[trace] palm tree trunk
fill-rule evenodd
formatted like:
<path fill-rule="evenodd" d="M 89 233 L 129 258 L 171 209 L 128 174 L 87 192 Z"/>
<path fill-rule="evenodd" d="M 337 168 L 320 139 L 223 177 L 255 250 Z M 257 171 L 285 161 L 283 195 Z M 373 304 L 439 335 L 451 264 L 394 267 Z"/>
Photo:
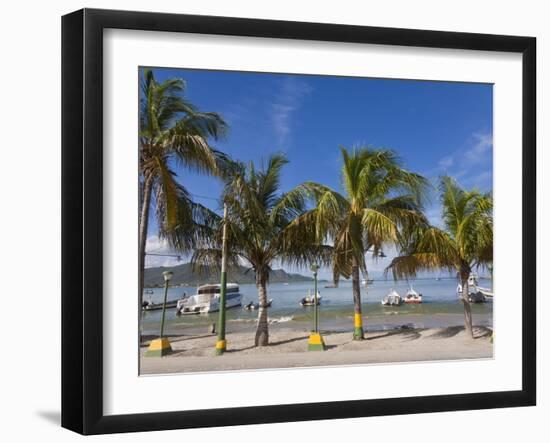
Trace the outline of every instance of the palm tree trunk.
<path fill-rule="evenodd" d="M 471 307 L 469 299 L 469 289 L 468 280 L 470 272 L 466 273 L 461 273 L 462 287 L 462 300 L 464 308 L 465 328 L 466 333 L 470 338 L 474 338 L 473 332 Z"/>
<path fill-rule="evenodd" d="M 139 229 L 139 296 L 139 305 L 141 309 L 143 300 L 144 278 L 145 256 L 145 252 L 148 228 L 149 215 L 152 187 L 153 182 L 152 177 L 148 177 L 145 181 L 143 189 L 143 198 L 141 210 Z"/>
<path fill-rule="evenodd" d="M 257 276 L 256 282 L 258 290 L 259 302 L 259 306 L 258 321 L 256 333 L 255 338 L 255 346 L 267 346 L 269 343 L 268 318 L 267 311 L 267 292 L 266 287 L 267 277 L 260 272 Z"/>
<path fill-rule="evenodd" d="M 354 327 L 353 340 L 364 340 L 364 333 L 362 323 L 361 299 L 360 288 L 360 280 L 359 267 L 356 259 L 353 257 L 352 266 L 352 282 L 354 305 Z"/>

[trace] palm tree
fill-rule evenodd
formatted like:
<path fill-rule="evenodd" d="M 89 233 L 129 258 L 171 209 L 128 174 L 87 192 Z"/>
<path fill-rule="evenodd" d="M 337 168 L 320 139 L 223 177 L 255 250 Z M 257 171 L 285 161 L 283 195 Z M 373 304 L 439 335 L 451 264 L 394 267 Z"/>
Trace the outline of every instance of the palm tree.
<path fill-rule="evenodd" d="M 333 279 L 336 285 L 341 276 L 352 279 L 354 306 L 354 339 L 359 340 L 364 338 L 362 319 L 360 279 L 360 271 L 367 276 L 366 252 L 371 252 L 375 258 L 380 255 L 382 247 L 387 244 L 397 244 L 400 240 L 402 230 L 410 229 L 414 225 L 427 223 L 421 211 L 421 204 L 427 183 L 423 177 L 402 168 L 399 159 L 392 150 L 377 150 L 360 147 L 349 152 L 346 148 L 341 148 L 343 160 L 342 174 L 344 195 L 326 186 L 309 182 L 302 185 L 294 192 L 309 195 L 315 202 L 314 208 L 307 211 L 295 220 L 294 224 L 315 226 L 318 242 L 327 240 L 333 243 L 332 258 Z"/>
<path fill-rule="evenodd" d="M 144 69 L 141 86 L 139 133 L 140 203 L 139 238 L 139 296 L 141 301 L 144 281 L 145 250 L 151 205 L 154 201 L 160 236 L 167 239 L 172 248 L 183 252 L 190 249 L 201 235 L 202 231 L 207 230 L 212 215 L 205 207 L 193 202 L 189 193 L 177 180 L 171 165 L 177 164 L 191 170 L 212 174 L 220 175 L 229 161 L 227 157 L 209 146 L 208 138 L 217 139 L 225 134 L 227 125 L 217 113 L 201 113 L 183 97 L 186 85 L 182 79 L 174 78 L 158 83 L 152 70 Z"/>
<path fill-rule="evenodd" d="M 255 346 L 265 346 L 269 344 L 267 304 L 268 300 L 267 287 L 270 272 L 274 263 L 303 266 L 316 262 L 320 264 L 328 264 L 330 257 L 330 247 L 316 243 L 314 230 L 306 226 L 296 226 L 291 222 L 305 210 L 303 197 L 292 192 L 280 193 L 281 170 L 288 162 L 284 154 L 273 154 L 259 171 L 252 162 L 242 166 L 227 182 L 223 194 L 223 201 L 227 206 L 227 228 L 228 260 L 231 265 L 246 264 L 253 270 L 258 291 L 259 307 L 257 328 L 255 336 Z M 191 261 L 200 268 L 204 267 L 219 266 L 221 258 L 221 225 L 218 231 L 218 248 L 198 248 Z"/>
<path fill-rule="evenodd" d="M 446 269 L 457 274 L 462 286 L 461 300 L 464 306 L 465 328 L 469 336 L 473 338 L 471 309 L 469 298 L 468 278 L 473 269 L 481 267 L 492 269 L 493 253 L 493 218 L 492 213 L 493 203 L 492 196 L 475 190 L 465 191 L 451 177 L 443 176 L 440 182 L 440 188 L 444 229 L 431 226 L 422 226 L 412 232 L 403 248 L 401 256 L 395 258 L 385 271 L 393 271 L 394 278 L 413 277 L 420 271 L 440 269 Z"/>

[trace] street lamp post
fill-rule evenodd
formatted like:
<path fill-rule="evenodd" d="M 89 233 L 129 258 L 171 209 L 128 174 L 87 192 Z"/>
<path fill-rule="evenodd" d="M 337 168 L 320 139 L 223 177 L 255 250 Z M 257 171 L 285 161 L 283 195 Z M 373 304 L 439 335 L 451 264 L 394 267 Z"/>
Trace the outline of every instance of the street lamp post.
<path fill-rule="evenodd" d="M 319 267 L 319 266 L 315 264 L 311 266 L 311 269 L 313 273 L 314 279 L 314 332 L 318 334 L 318 300 L 317 279 L 317 274 Z"/>
<path fill-rule="evenodd" d="M 160 328 L 160 333 L 159 338 L 152 341 L 151 342 L 145 356 L 152 357 L 160 357 L 164 356 L 168 354 L 172 351 L 170 343 L 168 339 L 164 337 L 164 329 L 166 308 L 167 296 L 168 289 L 169 283 L 174 273 L 170 271 L 164 271 L 163 274 L 165 285 L 163 304 Z"/>
<path fill-rule="evenodd" d="M 319 267 L 316 263 L 311 266 L 311 271 L 313 272 L 314 280 L 314 329 L 309 337 L 308 344 L 308 351 L 325 351 L 325 346 L 324 341 L 319 331 L 318 322 L 318 304 L 317 275 Z"/>
<path fill-rule="evenodd" d="M 226 350 L 225 330 L 226 316 L 226 305 L 227 271 L 226 269 L 227 265 L 227 209 L 227 204 L 224 204 L 223 226 L 222 237 L 222 252 L 221 275 L 220 287 L 219 310 L 218 333 L 218 337 L 215 348 L 215 355 L 222 355 Z"/>

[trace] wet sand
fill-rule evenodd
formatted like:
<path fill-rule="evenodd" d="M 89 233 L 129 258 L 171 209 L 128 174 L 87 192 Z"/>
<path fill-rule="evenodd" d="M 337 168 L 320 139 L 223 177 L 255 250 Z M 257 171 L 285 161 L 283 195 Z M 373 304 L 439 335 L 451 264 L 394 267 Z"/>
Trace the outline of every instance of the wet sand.
<path fill-rule="evenodd" d="M 492 329 L 485 327 L 474 327 L 474 340 L 467 337 L 462 326 L 451 326 L 443 328 L 411 329 L 405 328 L 367 332 L 363 341 L 353 341 L 351 332 L 322 332 L 327 349 L 323 352 L 307 351 L 308 330 L 277 327 L 270 327 L 270 345 L 266 347 L 254 347 L 254 334 L 248 331 L 227 334 L 227 352 L 222 356 L 214 356 L 214 349 L 217 337 L 211 333 L 176 335 L 169 337 L 174 352 L 162 358 L 143 357 L 151 337 L 144 337 L 140 351 L 141 361 L 141 374 L 181 373 L 255 369 L 342 365 L 447 360 L 493 358 L 493 346 L 491 342 Z"/>

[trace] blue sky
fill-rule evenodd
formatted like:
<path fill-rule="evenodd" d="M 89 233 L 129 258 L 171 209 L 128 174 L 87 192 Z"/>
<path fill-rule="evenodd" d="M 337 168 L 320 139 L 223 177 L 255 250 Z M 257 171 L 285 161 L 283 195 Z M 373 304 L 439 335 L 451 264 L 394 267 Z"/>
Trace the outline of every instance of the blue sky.
<path fill-rule="evenodd" d="M 492 191 L 492 170 L 493 94 L 492 85 L 484 84 L 273 74 L 175 69 L 154 69 L 158 81 L 179 76 L 188 83 L 185 96 L 201 110 L 218 112 L 229 123 L 230 129 L 227 139 L 212 144 L 238 160 L 259 162 L 273 152 L 284 152 L 290 161 L 283 173 L 282 190 L 286 191 L 305 181 L 316 181 L 340 190 L 340 146 L 366 145 L 393 149 L 399 154 L 406 168 L 424 175 L 435 183 L 440 175 L 446 173 L 455 177 L 462 186 L 479 188 L 484 191 Z M 198 175 L 185 170 L 176 170 L 181 182 L 192 194 L 215 198 L 219 196 L 221 185 L 212 178 Z M 433 224 L 441 224 L 436 193 L 425 210 Z M 161 251 L 164 247 L 157 239 L 155 221 L 151 220 L 149 246 L 153 251 Z M 389 259 L 369 264 L 373 275 L 379 274 Z M 150 258 L 147 266 L 174 264 L 171 259 Z M 198 201 L 214 209 L 218 208 L 215 201 L 198 197 Z"/>

